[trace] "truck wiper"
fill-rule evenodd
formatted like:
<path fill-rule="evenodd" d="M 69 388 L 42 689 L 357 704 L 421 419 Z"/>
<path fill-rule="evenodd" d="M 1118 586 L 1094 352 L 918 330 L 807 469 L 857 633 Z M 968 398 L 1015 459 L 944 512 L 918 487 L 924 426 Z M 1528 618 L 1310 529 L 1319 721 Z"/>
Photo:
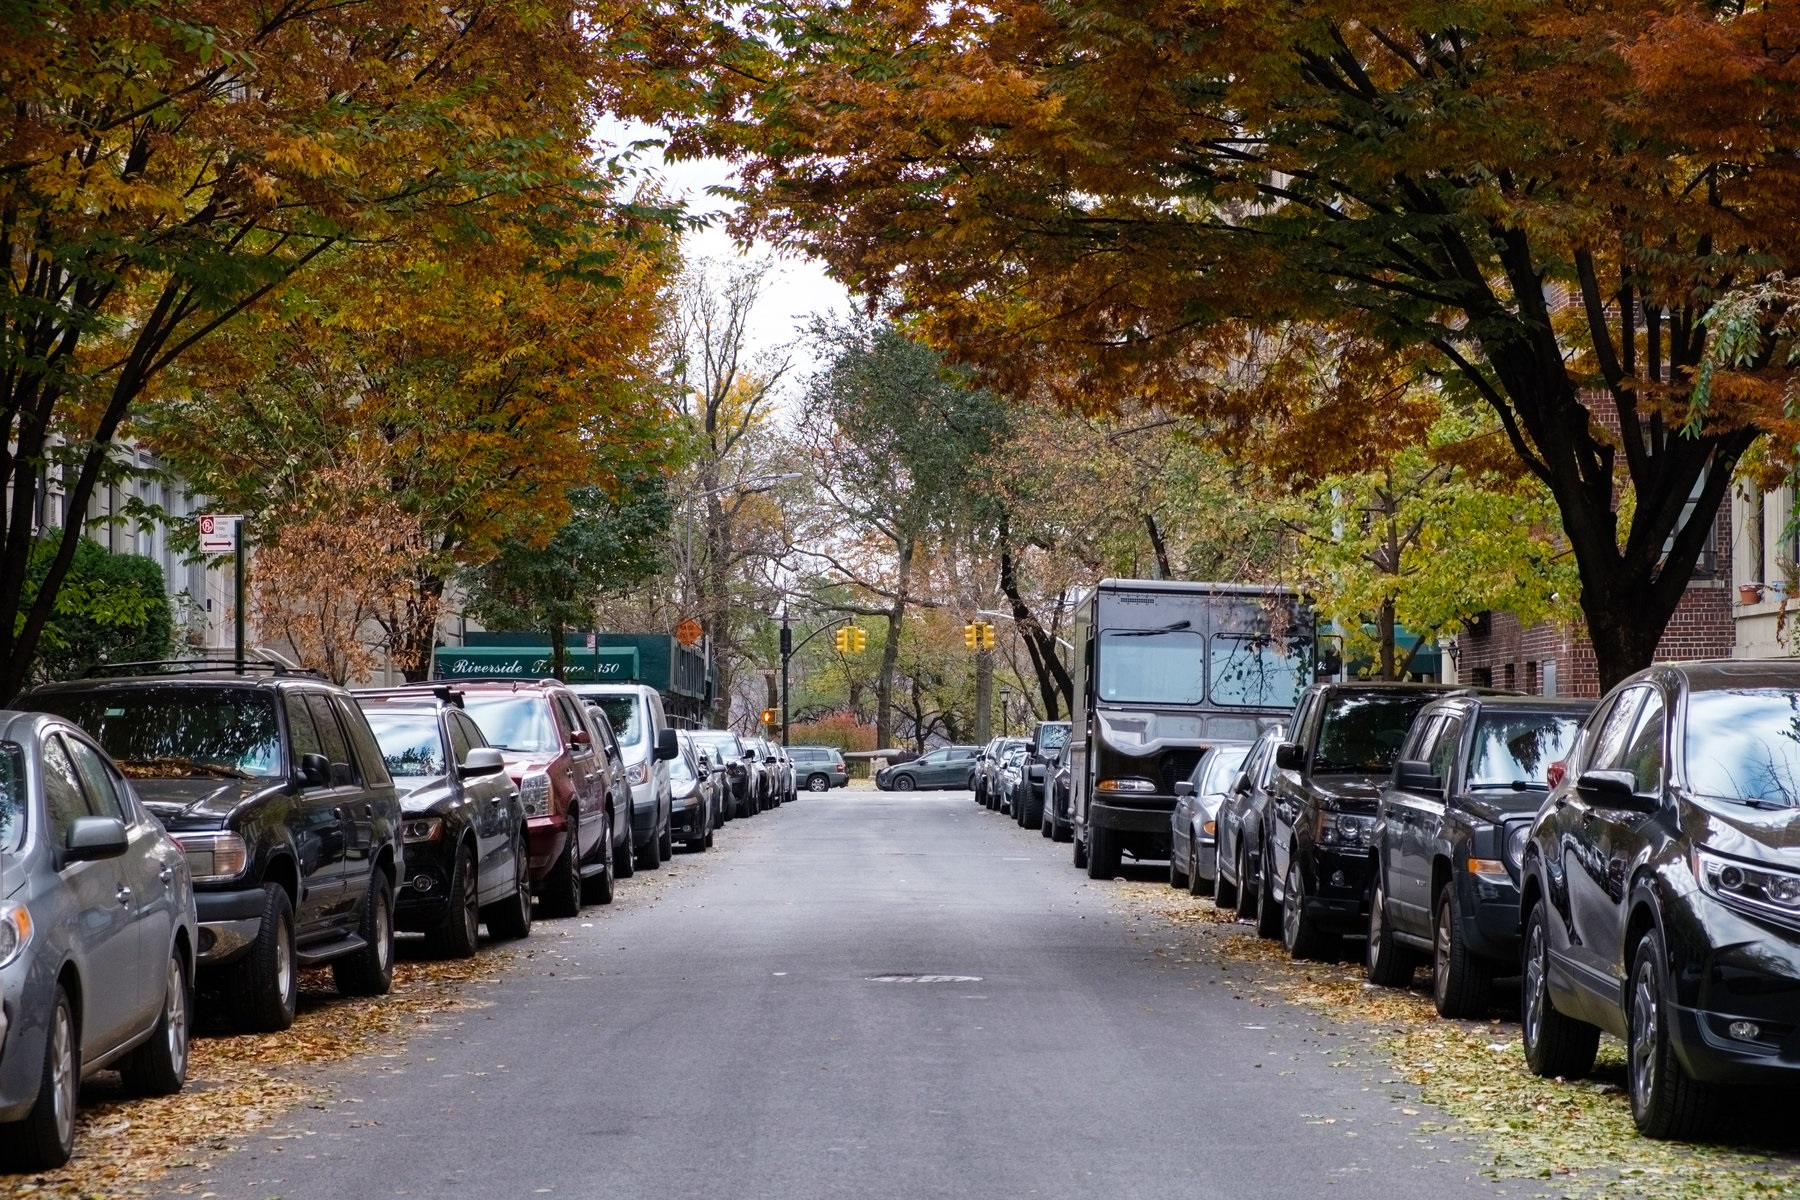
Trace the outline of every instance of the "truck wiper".
<path fill-rule="evenodd" d="M 1151 636 L 1184 630 L 1191 628 L 1191 620 L 1185 619 L 1157 629 L 1139 630 L 1107 630 L 1108 635 L 1117 637 L 1138 636 Z"/>

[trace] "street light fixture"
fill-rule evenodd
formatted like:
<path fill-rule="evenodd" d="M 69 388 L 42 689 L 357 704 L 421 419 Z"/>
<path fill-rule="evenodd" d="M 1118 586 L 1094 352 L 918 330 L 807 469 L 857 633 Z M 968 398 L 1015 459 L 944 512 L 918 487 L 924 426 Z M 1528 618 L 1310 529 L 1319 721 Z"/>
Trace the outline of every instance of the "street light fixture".
<path fill-rule="evenodd" d="M 1002 729 L 1002 738 L 1007 738 L 1009 730 L 1008 724 L 1009 718 L 1010 701 L 1013 693 L 1010 687 L 1003 684 L 999 689 L 1001 707 Z"/>

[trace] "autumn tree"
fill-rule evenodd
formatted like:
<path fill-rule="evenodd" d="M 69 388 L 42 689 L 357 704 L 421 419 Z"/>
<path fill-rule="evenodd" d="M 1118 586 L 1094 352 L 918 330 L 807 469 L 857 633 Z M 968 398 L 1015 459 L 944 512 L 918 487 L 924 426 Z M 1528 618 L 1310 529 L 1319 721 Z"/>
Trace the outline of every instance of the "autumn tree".
<path fill-rule="evenodd" d="M 1794 367 L 1772 346 L 1719 365 L 1735 381 L 1696 405 L 1691 385 L 1717 334 L 1704 318 L 1720 293 L 1754 287 L 1786 267 L 1800 234 L 1800 161 L 1789 145 L 1799 106 L 1800 9 L 1642 0 L 1598 6 L 1396 5 L 1359 0 L 1301 5 L 1012 0 L 982 6 L 768 0 L 735 7 L 695 0 L 638 15 L 618 99 L 675 127 L 673 151 L 726 154 L 742 171 L 745 227 L 805 245 L 862 293 L 899 296 L 939 344 L 980 365 L 1007 395 L 1027 379 L 1076 407 L 1105 410 L 1132 396 L 1227 425 L 1281 392 L 1226 386 L 1250 339 L 1275 328 L 1328 330 L 1423 354 L 1453 395 L 1489 406 L 1516 462 L 1554 497 L 1580 578 L 1580 604 L 1605 686 L 1647 663 L 1692 574 L 1739 456 L 1782 416 L 1779 396 Z M 1385 402 L 1369 397 L 1367 425 L 1387 418 Z"/>

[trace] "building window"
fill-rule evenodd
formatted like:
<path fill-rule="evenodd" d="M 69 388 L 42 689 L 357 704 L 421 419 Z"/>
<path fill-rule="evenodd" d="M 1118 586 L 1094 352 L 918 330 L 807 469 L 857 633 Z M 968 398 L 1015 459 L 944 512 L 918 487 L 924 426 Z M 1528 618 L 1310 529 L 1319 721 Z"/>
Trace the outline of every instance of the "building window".
<path fill-rule="evenodd" d="M 1547 697 L 1553 697 L 1557 695 L 1557 662 L 1553 659 L 1545 659 L 1542 665 L 1543 695 Z"/>
<path fill-rule="evenodd" d="M 1510 691 L 1515 690 L 1515 667 L 1513 663 L 1509 662 L 1503 665 L 1503 685 L 1504 689 Z"/>
<path fill-rule="evenodd" d="M 1524 673 L 1525 681 L 1524 691 L 1528 694 L 1537 695 L 1537 663 L 1529 660 L 1525 665 Z"/>
<path fill-rule="evenodd" d="M 1474 686 L 1481 687 L 1491 687 L 1493 683 L 1493 675 L 1491 667 L 1477 667 L 1472 669 L 1471 675 Z"/>

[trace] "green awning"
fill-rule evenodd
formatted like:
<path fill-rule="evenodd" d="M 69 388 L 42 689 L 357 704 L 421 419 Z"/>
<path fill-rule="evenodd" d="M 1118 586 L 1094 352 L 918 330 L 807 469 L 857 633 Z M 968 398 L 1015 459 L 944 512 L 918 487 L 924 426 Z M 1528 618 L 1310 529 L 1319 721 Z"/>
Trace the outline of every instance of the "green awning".
<path fill-rule="evenodd" d="M 434 653 L 434 679 L 477 679 L 482 678 L 529 679 L 546 678 L 552 675 L 552 653 L 549 646 L 441 646 Z M 631 647 L 601 647 L 591 650 L 582 645 L 572 645 L 565 648 L 565 678 L 572 682 L 632 682 L 638 678 L 638 651 Z"/>

